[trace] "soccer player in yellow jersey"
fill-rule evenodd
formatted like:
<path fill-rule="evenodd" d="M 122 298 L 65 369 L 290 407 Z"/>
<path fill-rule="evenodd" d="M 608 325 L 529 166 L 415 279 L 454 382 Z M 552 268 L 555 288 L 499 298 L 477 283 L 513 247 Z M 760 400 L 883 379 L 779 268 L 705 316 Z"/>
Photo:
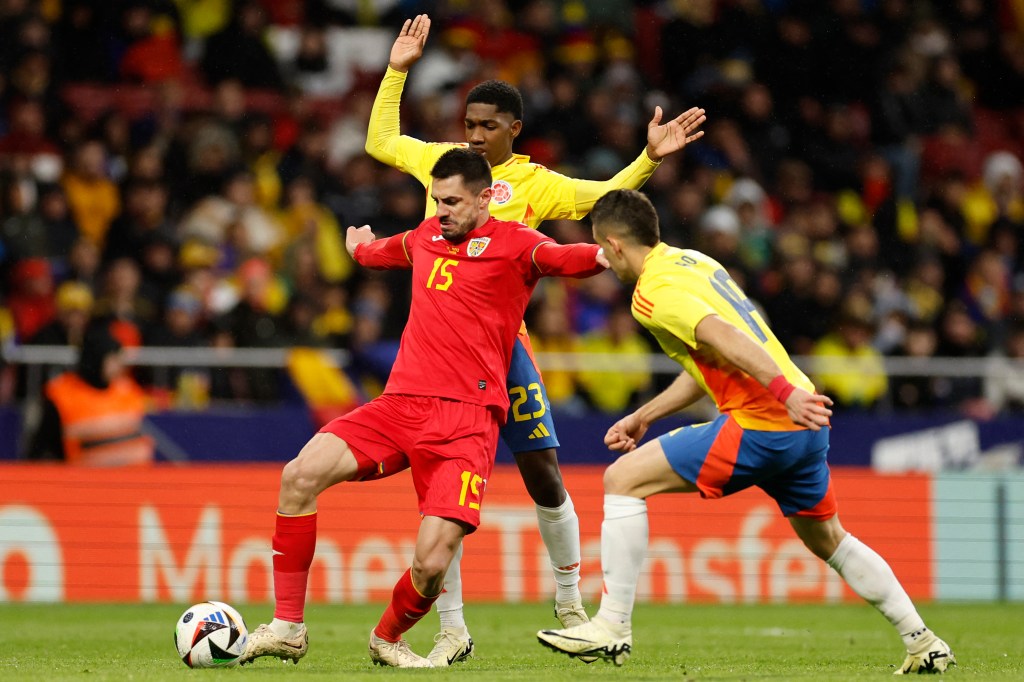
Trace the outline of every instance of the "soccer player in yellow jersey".
<path fill-rule="evenodd" d="M 660 241 L 656 211 L 643 193 L 618 189 L 598 200 L 591 213 L 594 235 L 616 275 L 624 282 L 636 282 L 631 304 L 634 318 L 654 335 L 665 352 L 685 369 L 666 390 L 612 426 L 604 438 L 610 449 L 624 454 L 606 470 L 601 549 L 604 589 L 599 612 L 592 621 L 568 629 L 539 631 L 538 638 L 547 647 L 588 661 L 597 656 L 621 666 L 632 652 L 631 618 L 637 582 L 648 544 L 647 497 L 666 492 L 697 492 L 704 498 L 719 498 L 756 485 L 773 498 L 807 548 L 834 568 L 854 591 L 878 609 L 894 626 L 907 647 L 907 657 L 897 673 L 942 672 L 956 660 L 948 646 L 928 629 L 885 560 L 842 528 L 826 460 L 832 400 L 814 392 L 814 386 L 792 361 L 761 316 L 719 263 L 697 251 L 672 247 Z M 650 424 L 695 402 L 706 393 L 712 397 L 722 415 L 713 422 L 674 430 L 637 448 Z"/>
<path fill-rule="evenodd" d="M 703 133 L 696 130 L 704 120 L 704 111 L 695 107 L 663 124 L 660 106 L 648 125 L 647 145 L 634 162 L 606 182 L 573 179 L 549 170 L 512 151 L 512 146 L 522 127 L 523 107 L 520 93 L 508 83 L 492 80 L 477 85 L 467 96 L 465 119 L 466 143 L 428 143 L 400 134 L 399 106 L 407 72 L 421 56 L 429 32 L 430 18 L 421 14 L 404 25 L 391 50 L 388 67 L 375 100 L 369 122 L 366 149 L 375 159 L 415 176 L 430 191 L 430 170 L 441 154 L 455 146 L 466 146 L 485 157 L 492 167 L 493 183 L 490 213 L 498 219 L 521 222 L 534 228 L 546 219 L 579 219 L 586 215 L 599 197 L 614 188 L 638 188 L 651 176 L 664 156 L 680 150 Z M 537 506 L 539 528 L 550 557 L 556 583 L 555 614 L 564 627 L 588 620 L 578 591 L 580 552 L 578 519 L 562 481 L 555 450 L 558 442 L 544 385 L 534 360 L 524 328 L 515 347 L 507 385 L 511 407 L 501 436 L 512 451 L 528 491 Z M 459 549 L 445 579 L 445 592 L 437 602 L 442 628 L 430 657 L 435 666 L 445 666 L 472 655 L 473 647 L 463 616 Z M 433 215 L 434 206 L 428 201 L 427 216 Z"/>

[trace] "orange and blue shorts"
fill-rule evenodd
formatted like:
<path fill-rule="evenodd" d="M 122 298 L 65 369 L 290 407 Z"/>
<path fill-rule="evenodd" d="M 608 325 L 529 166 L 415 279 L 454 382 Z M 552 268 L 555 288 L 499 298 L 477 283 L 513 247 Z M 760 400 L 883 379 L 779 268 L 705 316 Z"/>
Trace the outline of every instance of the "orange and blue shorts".
<path fill-rule="evenodd" d="M 826 458 L 829 445 L 829 428 L 819 430 L 769 431 L 744 429 L 730 415 L 723 415 L 714 421 L 676 429 L 660 437 L 659 441 L 673 470 L 683 478 L 696 485 L 702 498 L 721 498 L 752 486 L 758 486 L 776 501 L 783 515 L 825 520 L 836 514 L 837 506 Z"/>

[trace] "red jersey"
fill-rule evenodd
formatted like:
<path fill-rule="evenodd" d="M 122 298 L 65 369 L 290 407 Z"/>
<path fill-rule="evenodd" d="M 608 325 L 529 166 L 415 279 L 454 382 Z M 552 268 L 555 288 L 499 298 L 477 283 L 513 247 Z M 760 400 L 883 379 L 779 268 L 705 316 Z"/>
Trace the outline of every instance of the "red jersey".
<path fill-rule="evenodd" d="M 596 263 L 597 245 L 587 244 L 561 245 L 520 223 L 501 221 L 492 218 L 455 244 L 443 238 L 438 218 L 432 217 L 421 223 L 416 229 L 356 247 L 355 260 L 363 266 L 378 269 L 413 269 L 410 313 L 384 393 L 442 397 L 480 405 L 499 407 L 504 415 L 510 405 L 505 385 L 515 339 L 535 284 L 544 276 L 588 277 L 604 269 Z"/>

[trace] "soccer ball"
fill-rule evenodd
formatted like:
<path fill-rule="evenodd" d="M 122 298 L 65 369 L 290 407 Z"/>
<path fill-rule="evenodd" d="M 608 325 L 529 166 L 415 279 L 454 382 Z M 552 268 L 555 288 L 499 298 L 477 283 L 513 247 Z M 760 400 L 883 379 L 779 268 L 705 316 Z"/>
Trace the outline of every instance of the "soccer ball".
<path fill-rule="evenodd" d="M 184 663 L 191 668 L 225 667 L 235 665 L 245 650 L 248 637 L 248 631 L 240 614 L 228 604 L 214 601 L 207 601 L 189 607 L 177 621 L 175 632 L 175 644 L 179 655 Z"/>

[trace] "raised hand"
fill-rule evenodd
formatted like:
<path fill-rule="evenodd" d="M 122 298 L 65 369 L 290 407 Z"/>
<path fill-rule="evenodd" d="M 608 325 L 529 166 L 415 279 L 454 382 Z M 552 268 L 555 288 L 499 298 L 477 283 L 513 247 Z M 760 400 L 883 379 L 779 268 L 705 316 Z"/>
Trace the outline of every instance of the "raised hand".
<path fill-rule="evenodd" d="M 348 226 L 346 236 L 346 248 L 349 254 L 353 256 L 356 248 L 360 244 L 367 244 L 375 241 L 375 237 L 369 225 L 364 225 L 360 227 Z"/>
<path fill-rule="evenodd" d="M 648 125 L 647 146 L 647 155 L 655 162 L 670 154 L 683 149 L 687 145 L 703 136 L 704 132 L 696 129 L 706 120 L 705 109 L 693 107 L 674 119 L 661 125 L 663 112 L 660 106 L 656 106 L 654 114 Z"/>
<path fill-rule="evenodd" d="M 410 20 L 406 20 L 398 37 L 392 47 L 388 64 L 394 69 L 401 72 L 406 72 L 422 55 L 429 32 L 431 21 L 427 14 L 421 14 Z"/>

